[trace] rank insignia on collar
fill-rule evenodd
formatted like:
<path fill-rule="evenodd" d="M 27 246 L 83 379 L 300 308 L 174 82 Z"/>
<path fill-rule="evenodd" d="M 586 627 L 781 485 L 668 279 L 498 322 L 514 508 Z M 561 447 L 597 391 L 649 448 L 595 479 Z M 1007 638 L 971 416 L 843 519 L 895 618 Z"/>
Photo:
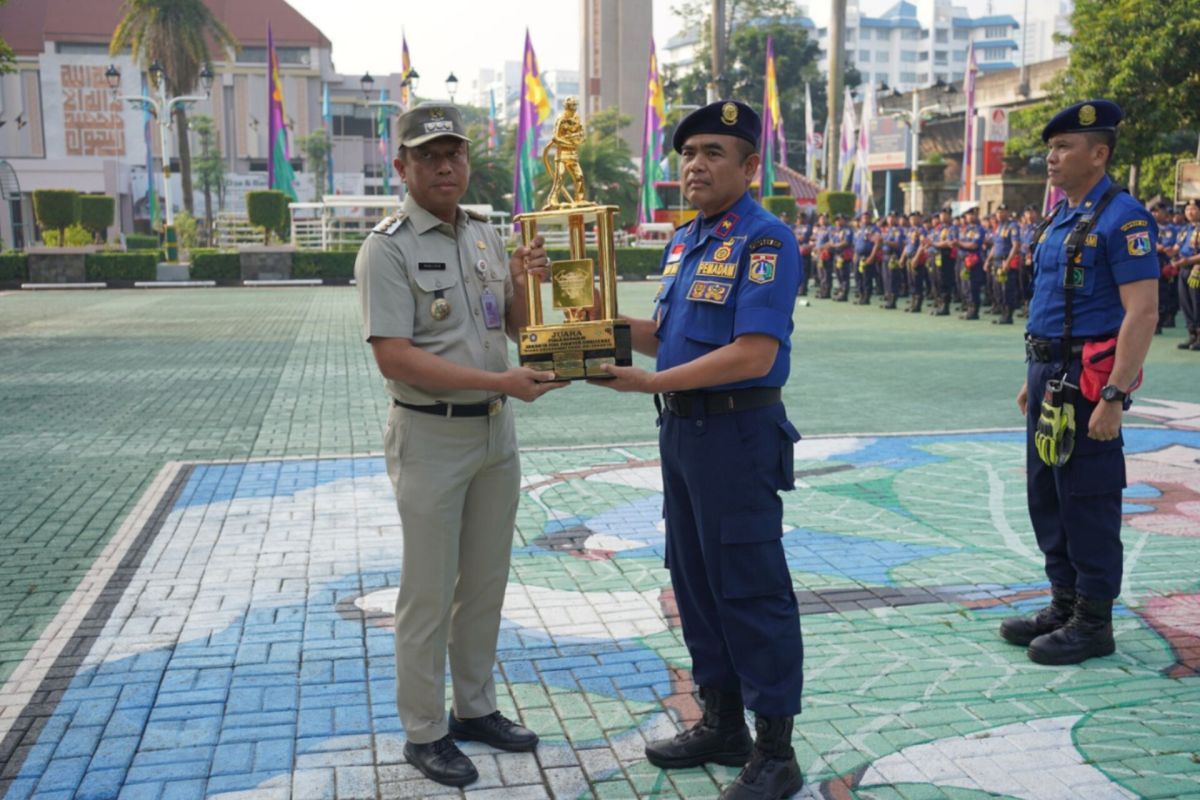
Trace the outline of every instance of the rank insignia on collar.
<path fill-rule="evenodd" d="M 728 236 L 736 223 L 740 218 L 737 214 L 729 213 L 715 226 L 713 233 L 716 237 L 723 239 Z"/>

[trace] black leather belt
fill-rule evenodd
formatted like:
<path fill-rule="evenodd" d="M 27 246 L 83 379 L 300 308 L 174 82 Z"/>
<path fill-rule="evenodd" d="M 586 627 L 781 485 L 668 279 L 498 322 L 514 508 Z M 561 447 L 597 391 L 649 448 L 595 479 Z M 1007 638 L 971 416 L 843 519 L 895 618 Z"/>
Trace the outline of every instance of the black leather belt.
<path fill-rule="evenodd" d="M 1063 339 L 1048 339 L 1036 337 L 1027 334 L 1025 340 L 1026 358 L 1031 361 L 1042 363 L 1056 362 L 1064 360 Z M 1096 341 L 1103 341 L 1113 338 L 1116 334 L 1094 337 L 1086 337 L 1079 339 L 1073 339 L 1069 355 L 1070 359 L 1081 357 L 1084 344 Z"/>
<path fill-rule="evenodd" d="M 499 395 L 486 402 L 473 404 L 459 404 L 437 403 L 425 405 L 412 404 L 393 399 L 394 405 L 411 410 L 446 417 L 471 417 L 494 416 L 500 412 L 506 399 L 505 395 Z"/>
<path fill-rule="evenodd" d="M 677 416 L 688 417 L 695 415 L 703 409 L 703 414 L 709 416 L 761 408 L 781 401 L 781 390 L 777 387 L 753 387 L 721 392 L 702 392 L 698 391 L 665 393 L 661 396 L 663 405 L 666 409 Z"/>

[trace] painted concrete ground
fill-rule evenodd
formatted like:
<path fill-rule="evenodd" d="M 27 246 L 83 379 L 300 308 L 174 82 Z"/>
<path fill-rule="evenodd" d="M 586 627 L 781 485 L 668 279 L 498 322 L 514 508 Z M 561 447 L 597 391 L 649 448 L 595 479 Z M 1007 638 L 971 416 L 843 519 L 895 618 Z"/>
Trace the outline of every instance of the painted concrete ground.
<path fill-rule="evenodd" d="M 97 451 L 110 442 L 115 482 L 86 458 L 99 486 L 85 503 L 60 494 L 59 509 L 26 516 L 3 537 L 27 536 L 8 556 L 1 600 L 24 613 L 12 575 L 22 573 L 48 620 L 23 638 L 7 630 L 10 658 L 0 699 L 0 798 L 376 798 L 459 794 L 422 779 L 402 757 L 403 731 L 394 710 L 391 615 L 402 558 L 398 517 L 381 460 L 369 445 L 333 454 L 310 427 L 357 431 L 346 407 L 329 401 L 315 421 L 293 411 L 290 436 L 267 424 L 278 410 L 268 401 L 261 416 L 225 411 L 225 430 L 258 425 L 259 453 L 189 457 L 186 446 L 131 460 L 124 429 L 155 429 L 156 414 L 107 414 L 72 429 L 69 417 L 0 429 L 7 467 L 6 518 L 23 509 L 10 488 L 21 466 L 48 474 L 54 431 L 93 431 Z M 1117 654 L 1079 667 L 1039 668 L 995 635 L 1001 616 L 1042 603 L 1047 590 L 1023 505 L 1023 441 L 1014 431 L 807 436 L 797 448 L 798 489 L 786 495 L 786 550 L 801 608 L 806 647 L 806 693 L 794 741 L 811 798 L 1200 798 L 1200 405 L 1176 398 L 1142 403 L 1141 418 L 1160 424 L 1127 429 L 1129 478 L 1125 509 L 1126 581 L 1116 619 Z M 542 734 L 537 754 L 507 754 L 468 744 L 482 777 L 468 797 L 714 797 L 735 769 L 660 771 L 644 762 L 643 744 L 695 718 L 688 662 L 662 560 L 661 490 L 654 445 L 613 443 L 644 440 L 645 411 L 569 428 L 573 437 L 598 443 L 528 447 L 523 454 L 524 486 L 497 669 L 502 708 Z M 309 400 L 373 381 L 343 311 L 316 314 L 281 359 L 268 343 L 257 350 L 279 364 L 302 358 Z M 34 364 L 33 349 L 53 365 L 38 392 L 81 395 L 68 378 L 79 362 L 70 345 L 0 331 L 21 355 L 0 358 Z M 56 539 L 80 514 L 112 522 L 76 574 L 44 563 L 72 552 Z M 181 342 L 254 360 L 227 330 Z M 164 426 L 177 441 L 211 440 L 222 428 L 216 408 L 209 429 Z M 10 411 L 28 385 L 7 371 L 0 401 Z M 329 295 L 269 295 L 261 323 L 295 296 L 326 304 Z M 886 414 L 863 414 L 863 430 L 885 429 Z M 126 353 L 118 344 L 110 369 L 133 369 Z M 262 378 L 240 384 L 249 408 Z M 857 325 L 883 325 L 868 309 Z"/>

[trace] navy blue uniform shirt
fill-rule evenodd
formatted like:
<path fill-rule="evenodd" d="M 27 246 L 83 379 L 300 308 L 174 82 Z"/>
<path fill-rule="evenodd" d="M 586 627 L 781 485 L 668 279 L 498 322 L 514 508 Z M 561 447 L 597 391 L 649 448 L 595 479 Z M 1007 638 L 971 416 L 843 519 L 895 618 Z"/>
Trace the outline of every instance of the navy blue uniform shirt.
<path fill-rule="evenodd" d="M 726 212 L 714 221 L 699 217 L 677 230 L 666 250 L 662 265 L 662 285 L 655 301 L 658 371 L 692 361 L 747 334 L 767 334 L 780 342 L 773 368 L 764 377 L 706 388 L 718 390 L 756 386 L 783 387 L 789 373 L 794 304 L 802 275 L 797 243 L 791 229 L 746 193 Z"/>
<path fill-rule="evenodd" d="M 1082 269 L 1082 284 L 1074 289 L 1072 338 L 1094 337 L 1118 331 L 1125 315 L 1119 292 L 1119 285 L 1140 280 L 1159 278 L 1159 266 L 1156 250 L 1157 226 L 1149 212 L 1131 196 L 1123 192 L 1114 197 L 1094 226 L 1083 246 L 1079 264 Z M 1088 194 L 1079 207 L 1062 208 L 1037 243 L 1034 259 L 1033 296 L 1031 300 L 1027 330 L 1032 335 L 1044 338 L 1061 338 L 1063 330 L 1066 264 L 1065 241 L 1080 215 L 1095 207 L 1112 180 L 1106 175 Z"/>

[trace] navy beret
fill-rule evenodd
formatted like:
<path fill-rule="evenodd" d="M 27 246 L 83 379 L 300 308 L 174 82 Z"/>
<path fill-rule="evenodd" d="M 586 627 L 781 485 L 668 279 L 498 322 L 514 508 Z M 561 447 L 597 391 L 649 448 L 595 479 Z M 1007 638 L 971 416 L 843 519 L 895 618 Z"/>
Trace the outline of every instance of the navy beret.
<path fill-rule="evenodd" d="M 1049 138 L 1059 133 L 1073 133 L 1091 131 L 1114 131 L 1123 118 L 1123 112 L 1117 104 L 1107 100 L 1097 99 L 1074 104 L 1056 114 L 1044 128 L 1042 132 L 1043 142 L 1048 142 Z"/>
<path fill-rule="evenodd" d="M 678 124 L 673 136 L 673 147 L 676 152 L 681 152 L 684 143 L 688 137 L 698 134 L 718 134 L 734 136 L 750 141 L 757 149 L 761 126 L 759 115 L 749 106 L 738 101 L 722 100 L 703 107 L 691 113 Z"/>

